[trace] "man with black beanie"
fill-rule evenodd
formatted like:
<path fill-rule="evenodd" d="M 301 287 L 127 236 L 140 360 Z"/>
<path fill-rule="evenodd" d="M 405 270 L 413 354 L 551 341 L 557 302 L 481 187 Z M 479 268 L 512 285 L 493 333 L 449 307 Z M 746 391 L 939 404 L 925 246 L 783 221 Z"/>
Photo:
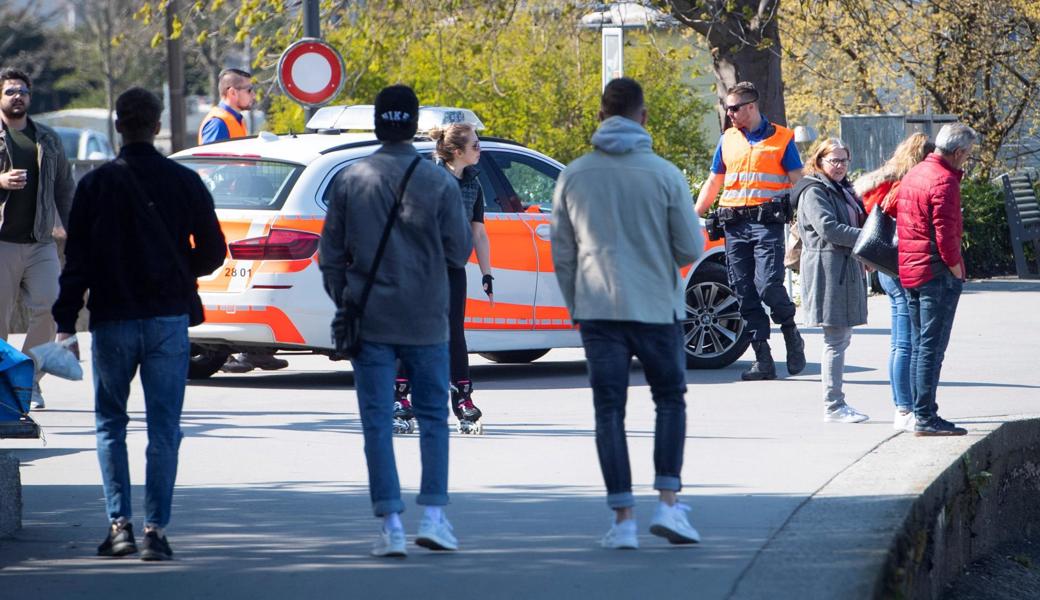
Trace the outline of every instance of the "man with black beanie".
<path fill-rule="evenodd" d="M 426 507 L 415 543 L 433 550 L 456 550 L 458 545 L 442 507 L 447 504 L 449 342 L 447 267 L 463 268 L 472 249 L 469 228 L 464 219 L 459 185 L 447 171 L 420 157 L 411 142 L 417 130 L 419 103 L 412 89 L 398 84 L 381 90 L 375 101 L 374 130 L 383 146 L 370 156 L 341 171 L 334 180 L 319 253 L 325 289 L 337 307 L 349 302 L 359 305 L 366 282 L 373 281 L 360 326 L 361 349 L 352 361 L 364 436 L 373 513 L 384 521 L 373 555 L 379 556 L 406 556 L 404 529 L 399 515 L 404 510 L 394 455 L 392 429 L 396 363 L 399 359 L 410 374 L 414 412 L 420 424 L 422 478 L 417 503 Z M 387 221 L 402 186 L 405 190 L 380 263 L 372 266 Z"/>

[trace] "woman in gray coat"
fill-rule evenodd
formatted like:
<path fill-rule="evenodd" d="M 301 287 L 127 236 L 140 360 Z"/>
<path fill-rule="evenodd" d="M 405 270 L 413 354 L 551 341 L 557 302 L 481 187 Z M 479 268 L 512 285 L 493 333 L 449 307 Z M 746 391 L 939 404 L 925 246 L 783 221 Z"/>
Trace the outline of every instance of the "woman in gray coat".
<path fill-rule="evenodd" d="M 817 143 L 805 165 L 806 174 L 795 187 L 794 194 L 797 204 L 799 232 L 804 243 L 800 261 L 803 317 L 806 325 L 823 327 L 824 345 L 821 367 L 826 422 L 855 423 L 866 421 L 869 417 L 846 404 L 842 389 L 845 351 L 850 342 L 853 326 L 865 324 L 867 316 L 866 300 L 867 296 L 864 268 L 852 255 L 852 249 L 865 219 L 865 212 L 846 177 L 850 158 L 849 150 L 838 138 L 828 138 Z"/>

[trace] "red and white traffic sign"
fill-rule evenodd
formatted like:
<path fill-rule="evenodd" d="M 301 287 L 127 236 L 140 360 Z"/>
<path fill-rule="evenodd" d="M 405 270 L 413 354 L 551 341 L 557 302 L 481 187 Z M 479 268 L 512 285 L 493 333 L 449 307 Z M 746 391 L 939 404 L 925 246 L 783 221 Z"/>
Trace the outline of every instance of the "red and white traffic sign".
<path fill-rule="evenodd" d="M 343 86 L 345 69 L 340 54 L 328 44 L 315 38 L 304 38 L 290 45 L 281 55 L 278 65 L 278 79 L 283 92 L 297 103 L 312 107 L 323 105 L 334 99 Z"/>

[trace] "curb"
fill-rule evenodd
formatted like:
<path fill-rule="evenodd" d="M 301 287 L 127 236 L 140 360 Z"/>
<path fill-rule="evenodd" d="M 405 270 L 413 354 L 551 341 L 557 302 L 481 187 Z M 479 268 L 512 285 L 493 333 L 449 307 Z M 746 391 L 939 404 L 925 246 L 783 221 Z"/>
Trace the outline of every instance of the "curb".
<path fill-rule="evenodd" d="M 0 452 L 0 538 L 9 536 L 21 528 L 21 518 L 22 504 L 21 487 L 18 458 L 7 452 Z"/>
<path fill-rule="evenodd" d="M 1027 418 L 1022 421 L 974 423 L 969 436 L 925 439 L 902 433 L 891 436 L 822 486 L 773 534 L 736 583 L 727 597 L 745 599 L 938 598 L 945 586 L 955 580 L 964 567 L 1002 543 L 1040 532 L 1040 504 L 1034 500 L 1040 488 L 1040 418 Z"/>

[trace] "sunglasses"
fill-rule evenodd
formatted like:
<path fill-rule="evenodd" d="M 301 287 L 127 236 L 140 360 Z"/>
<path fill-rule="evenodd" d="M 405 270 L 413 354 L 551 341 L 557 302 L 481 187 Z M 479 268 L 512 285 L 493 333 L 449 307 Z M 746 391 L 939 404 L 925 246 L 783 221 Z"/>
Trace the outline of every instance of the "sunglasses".
<path fill-rule="evenodd" d="M 755 102 L 755 100 L 751 100 L 743 102 L 733 105 L 726 105 L 725 109 L 727 113 L 734 113 L 738 112 L 745 106 L 751 104 Z"/>
<path fill-rule="evenodd" d="M 12 97 L 18 95 L 25 96 L 29 96 L 31 93 L 29 89 L 24 87 L 18 88 L 9 88 L 4 90 L 3 92 L 5 96 Z"/>
<path fill-rule="evenodd" d="M 242 91 L 248 92 L 249 93 L 253 93 L 254 91 L 254 86 L 250 85 L 251 86 L 243 87 L 236 87 L 235 89 Z"/>

